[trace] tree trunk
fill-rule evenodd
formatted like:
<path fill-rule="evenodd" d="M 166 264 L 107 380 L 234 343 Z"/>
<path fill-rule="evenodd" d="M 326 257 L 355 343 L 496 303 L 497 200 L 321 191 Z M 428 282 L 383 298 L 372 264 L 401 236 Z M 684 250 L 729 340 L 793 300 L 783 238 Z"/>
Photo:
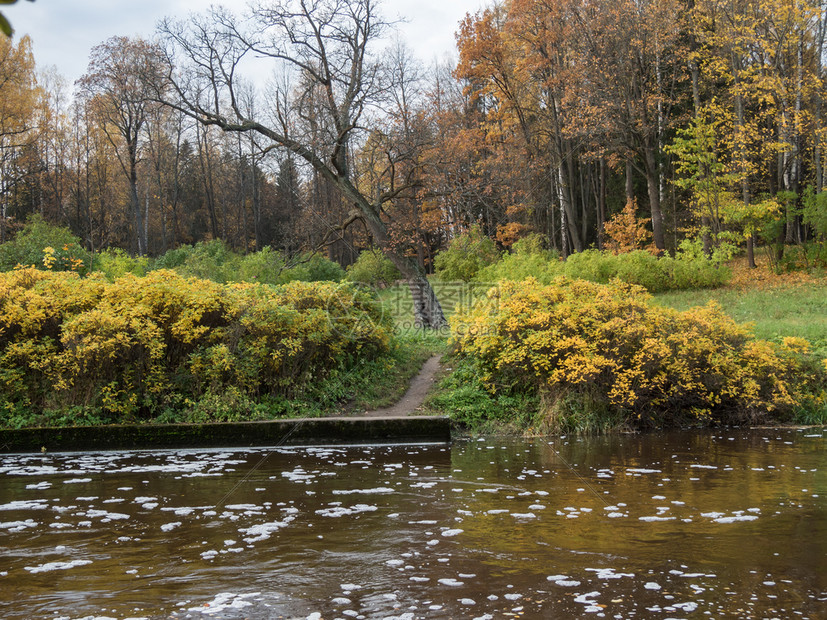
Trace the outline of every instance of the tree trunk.
<path fill-rule="evenodd" d="M 651 147 L 645 148 L 645 168 L 648 194 L 654 242 L 657 249 L 663 252 L 666 248 L 665 243 L 665 235 L 663 223 L 663 219 L 660 202 L 660 185 L 655 150 Z"/>
<path fill-rule="evenodd" d="M 564 247 L 567 245 L 566 241 L 570 238 L 575 252 L 579 252 L 583 250 L 582 243 L 576 223 L 571 197 L 571 185 L 566 167 L 562 161 L 558 167 L 558 190 L 565 223 L 562 232 Z M 567 254 L 567 250 L 563 251 Z"/>
<path fill-rule="evenodd" d="M 136 253 L 140 256 L 145 255 L 145 248 L 142 243 L 143 239 L 143 222 L 141 206 L 137 188 L 137 144 L 128 144 L 129 156 L 129 176 L 130 204 L 133 216 L 133 224 L 135 228 L 136 247 Z"/>
<path fill-rule="evenodd" d="M 633 201 L 635 197 L 634 193 L 633 174 L 633 164 L 631 158 L 626 158 L 625 180 L 625 184 L 626 204 L 627 204 Z"/>

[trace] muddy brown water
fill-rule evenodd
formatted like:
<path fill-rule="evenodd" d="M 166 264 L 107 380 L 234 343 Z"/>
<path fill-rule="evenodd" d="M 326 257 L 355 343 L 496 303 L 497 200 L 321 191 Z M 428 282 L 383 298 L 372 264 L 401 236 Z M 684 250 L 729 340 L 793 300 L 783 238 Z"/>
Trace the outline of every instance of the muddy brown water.
<path fill-rule="evenodd" d="M 0 616 L 4 618 L 489 618 L 826 618 L 827 607 L 827 431 L 810 429 L 691 432 L 584 439 L 560 438 L 541 440 L 479 439 L 439 445 L 0 455 Z"/>

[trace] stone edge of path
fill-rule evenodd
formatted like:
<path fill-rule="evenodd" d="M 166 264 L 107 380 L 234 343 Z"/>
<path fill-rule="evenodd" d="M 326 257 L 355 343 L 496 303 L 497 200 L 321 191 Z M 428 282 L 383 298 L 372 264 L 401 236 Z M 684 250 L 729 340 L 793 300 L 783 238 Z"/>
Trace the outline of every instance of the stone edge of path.
<path fill-rule="evenodd" d="M 447 416 L 360 416 L 293 419 L 253 422 L 202 424 L 147 425 L 116 425 L 89 427 L 33 428 L 0 430 L 0 453 L 81 451 L 157 449 L 269 447 L 288 446 L 435 443 L 449 443 L 451 439 L 451 424 Z"/>

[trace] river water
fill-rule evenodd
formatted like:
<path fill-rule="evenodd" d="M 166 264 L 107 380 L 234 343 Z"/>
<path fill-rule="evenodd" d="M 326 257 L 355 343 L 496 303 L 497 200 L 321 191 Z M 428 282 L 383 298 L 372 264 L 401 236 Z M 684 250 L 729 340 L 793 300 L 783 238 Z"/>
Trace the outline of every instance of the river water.
<path fill-rule="evenodd" d="M 779 430 L 772 429 L 526 440 L 485 438 L 442 445 L 72 453 L 0 456 L 0 618 L 17 618 L 510 618 L 827 618 L 827 429 Z"/>

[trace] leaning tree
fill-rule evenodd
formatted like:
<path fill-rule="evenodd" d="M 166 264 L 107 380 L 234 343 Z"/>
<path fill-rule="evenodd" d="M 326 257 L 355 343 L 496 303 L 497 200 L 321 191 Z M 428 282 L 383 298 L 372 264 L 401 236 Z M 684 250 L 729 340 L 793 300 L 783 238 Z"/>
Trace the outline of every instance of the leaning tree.
<path fill-rule="evenodd" d="M 201 122 L 232 132 L 254 132 L 275 147 L 287 149 L 310 165 L 320 175 L 332 183 L 353 207 L 348 221 L 363 220 L 376 242 L 407 279 L 413 296 L 417 321 L 424 327 L 442 327 L 445 323 L 443 312 L 421 265 L 396 245 L 389 229 L 390 220 L 385 207 L 407 190 L 398 184 L 380 184 L 369 187 L 357 180 L 353 167 L 352 151 L 377 129 L 374 123 L 381 121 L 383 104 L 388 100 L 388 84 L 380 62 L 373 49 L 389 25 L 376 12 L 376 0 L 257 0 L 243 19 L 222 8 L 212 8 L 209 13 L 182 21 L 165 20 L 159 27 L 168 47 L 170 73 L 167 80 L 176 97 L 164 97 L 164 101 Z M 271 82 L 268 93 L 269 105 L 257 107 L 255 116 L 242 104 L 243 70 L 250 58 L 256 58 L 254 65 L 257 71 L 266 59 L 274 73 L 288 78 Z"/>

